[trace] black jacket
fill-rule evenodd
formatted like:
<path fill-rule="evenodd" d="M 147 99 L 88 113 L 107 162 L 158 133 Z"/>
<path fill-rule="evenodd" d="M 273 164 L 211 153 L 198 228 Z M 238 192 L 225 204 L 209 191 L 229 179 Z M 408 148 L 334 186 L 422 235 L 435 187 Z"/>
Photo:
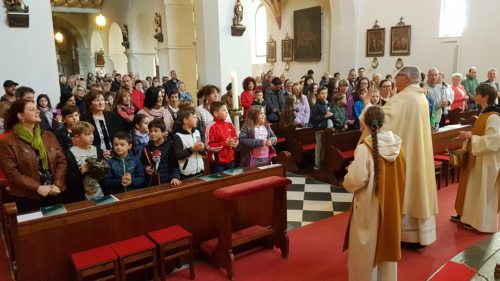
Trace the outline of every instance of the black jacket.
<path fill-rule="evenodd" d="M 328 119 L 332 119 L 333 117 L 334 116 L 327 118 L 325 116 L 327 112 L 330 112 L 331 106 L 328 102 L 324 101 L 323 103 L 319 101 L 317 101 L 313 107 L 311 111 L 311 122 L 316 130 L 323 130 L 327 128 L 328 126 Z"/>
<path fill-rule="evenodd" d="M 114 136 L 117 132 L 127 130 L 123 120 L 119 117 L 118 113 L 105 111 L 104 114 L 104 118 L 109 137 L 110 142 L 112 146 L 112 141 Z M 85 116 L 80 120 L 88 122 L 93 125 L 95 129 L 94 132 L 94 138 L 93 145 L 99 148 L 101 147 L 101 139 L 94 120 L 93 116 L 89 114 Z"/>

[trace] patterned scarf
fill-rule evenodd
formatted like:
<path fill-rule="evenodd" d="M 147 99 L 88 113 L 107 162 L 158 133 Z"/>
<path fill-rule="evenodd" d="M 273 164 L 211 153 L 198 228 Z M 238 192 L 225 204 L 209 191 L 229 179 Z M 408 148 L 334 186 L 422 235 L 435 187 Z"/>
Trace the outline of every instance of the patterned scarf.
<path fill-rule="evenodd" d="M 144 145 L 147 145 L 149 141 L 149 134 L 147 133 L 142 133 L 136 130 L 135 129 L 135 134 L 136 138 L 139 142 L 140 143 Z"/>
<path fill-rule="evenodd" d="M 41 130 L 39 124 L 35 125 L 32 136 L 31 132 L 26 128 L 22 124 L 18 123 L 13 128 L 13 132 L 22 140 L 31 145 L 32 148 L 38 152 L 38 160 L 42 162 L 42 166 L 45 171 L 49 169 L 47 153 L 41 137 Z"/>

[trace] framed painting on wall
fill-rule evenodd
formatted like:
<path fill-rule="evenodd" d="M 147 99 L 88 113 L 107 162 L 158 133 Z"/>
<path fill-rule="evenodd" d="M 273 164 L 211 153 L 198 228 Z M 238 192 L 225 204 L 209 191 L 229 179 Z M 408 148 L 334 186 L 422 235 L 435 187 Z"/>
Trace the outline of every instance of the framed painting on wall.
<path fill-rule="evenodd" d="M 293 55 L 293 39 L 285 39 L 283 40 L 282 41 L 282 61 L 286 62 L 290 62 L 293 61 L 294 56 Z"/>
<path fill-rule="evenodd" d="M 98 52 L 95 52 L 95 67 L 103 67 L 105 66 L 105 62 L 104 53 L 102 50 Z"/>
<path fill-rule="evenodd" d="M 271 63 L 275 63 L 276 61 L 276 41 L 275 41 L 270 37 L 269 41 L 267 43 L 267 47 L 266 62 Z"/>
<path fill-rule="evenodd" d="M 377 57 L 384 56 L 385 44 L 385 28 L 378 28 L 376 29 L 368 29 L 366 35 L 366 56 L 369 57 Z"/>
<path fill-rule="evenodd" d="M 320 6 L 294 11 L 294 41 L 295 61 L 317 61 L 321 60 L 321 16 L 322 14 Z"/>
<path fill-rule="evenodd" d="M 399 25 L 391 27 L 391 42 L 390 55 L 393 56 L 410 55 L 411 39 L 411 25 Z"/>

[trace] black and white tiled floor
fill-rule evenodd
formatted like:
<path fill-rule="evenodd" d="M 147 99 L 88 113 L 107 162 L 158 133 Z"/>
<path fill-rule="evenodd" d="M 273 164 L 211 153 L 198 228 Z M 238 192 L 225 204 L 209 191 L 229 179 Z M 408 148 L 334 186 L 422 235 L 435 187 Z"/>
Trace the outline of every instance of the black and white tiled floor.
<path fill-rule="evenodd" d="M 289 187 L 287 193 L 287 207 L 288 229 L 297 228 L 328 217 L 350 210 L 350 206 L 352 201 L 352 194 L 348 193 L 343 187 L 337 187 L 309 178 L 304 177 L 297 175 L 289 174 L 288 178 L 292 180 L 292 184 Z"/>

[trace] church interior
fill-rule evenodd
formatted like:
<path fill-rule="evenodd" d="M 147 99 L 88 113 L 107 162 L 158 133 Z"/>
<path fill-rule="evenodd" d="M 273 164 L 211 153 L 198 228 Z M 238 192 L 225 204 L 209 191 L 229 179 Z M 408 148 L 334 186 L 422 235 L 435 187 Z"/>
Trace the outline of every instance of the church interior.
<path fill-rule="evenodd" d="M 94 280 L 219 280 L 348 281 L 494 280 L 500 276 L 500 237 L 498 233 L 498 211 L 500 204 L 500 87 L 496 76 L 500 61 L 500 37 L 499 0 L 441 0 L 306 0 L 4 0 L 0 15 L 2 44 L 0 78 L 5 83 L 0 104 L 0 187 L 1 211 L 0 280 L 39 281 Z M 383 153 L 395 147 L 390 161 Z"/>

